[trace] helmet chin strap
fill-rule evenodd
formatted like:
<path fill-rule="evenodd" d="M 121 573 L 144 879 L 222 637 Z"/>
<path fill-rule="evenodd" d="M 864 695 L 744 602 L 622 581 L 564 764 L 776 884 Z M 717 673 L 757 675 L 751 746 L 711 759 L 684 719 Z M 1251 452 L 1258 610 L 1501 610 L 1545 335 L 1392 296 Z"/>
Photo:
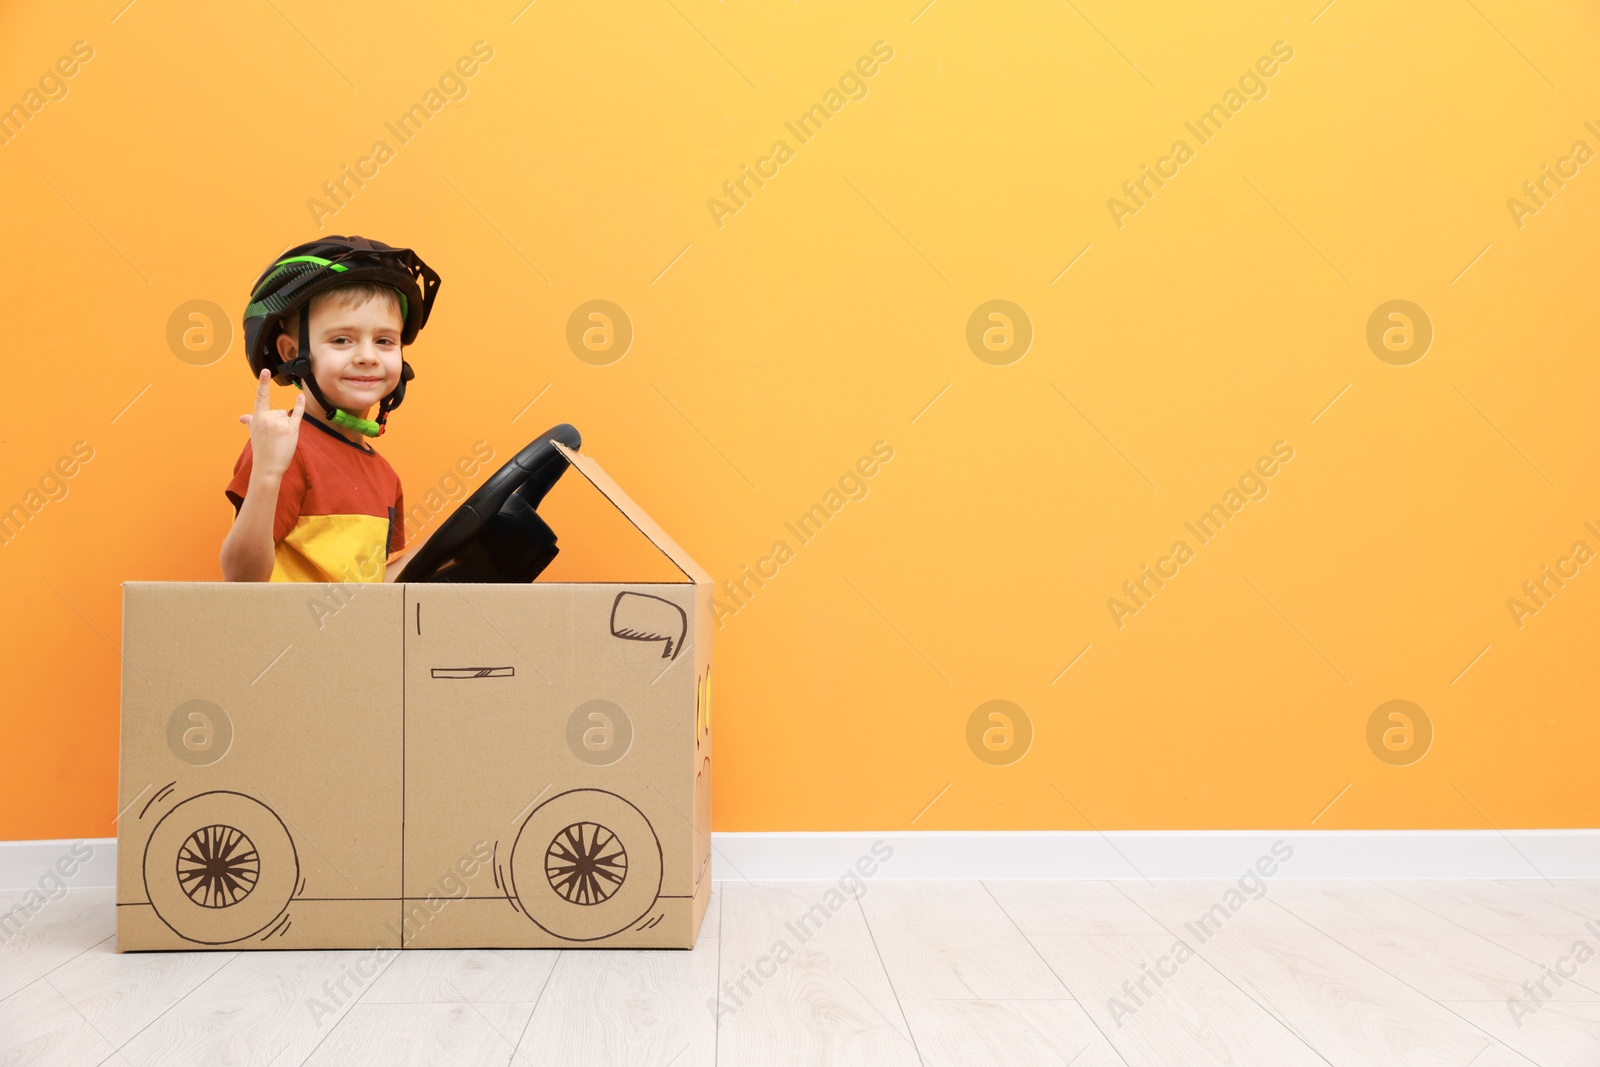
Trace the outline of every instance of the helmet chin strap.
<path fill-rule="evenodd" d="M 402 371 L 398 385 L 379 402 L 379 415 L 376 421 L 357 417 L 335 406 L 323 393 L 316 381 L 310 364 L 309 308 L 302 309 L 296 358 L 285 366 L 284 370 L 294 377 L 296 386 L 309 392 L 322 407 L 329 422 L 358 432 L 368 437 L 379 437 L 385 432 L 387 415 L 403 401 L 407 382 L 415 376 L 408 362 L 402 361 Z"/>

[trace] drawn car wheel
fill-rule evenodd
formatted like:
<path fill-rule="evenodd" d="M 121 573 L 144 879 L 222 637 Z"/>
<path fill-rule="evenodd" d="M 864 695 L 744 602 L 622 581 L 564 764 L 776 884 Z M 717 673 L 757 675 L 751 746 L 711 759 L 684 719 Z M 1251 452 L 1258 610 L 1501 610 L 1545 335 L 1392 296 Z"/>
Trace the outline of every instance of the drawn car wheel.
<path fill-rule="evenodd" d="M 197 943 L 215 945 L 233 943 L 268 929 L 280 918 L 293 896 L 300 877 L 297 854 L 286 827 L 271 809 L 250 797 L 229 790 L 198 794 L 171 808 L 153 828 L 144 853 L 143 872 L 148 898 L 158 917 L 179 936 Z"/>
<path fill-rule="evenodd" d="M 661 845 L 650 823 L 640 810 L 616 794 L 596 789 L 576 789 L 557 795 L 535 809 L 524 822 L 511 851 L 511 892 L 526 915 L 547 932 L 570 941 L 595 941 L 625 930 L 647 915 L 659 896 L 663 870 Z"/>

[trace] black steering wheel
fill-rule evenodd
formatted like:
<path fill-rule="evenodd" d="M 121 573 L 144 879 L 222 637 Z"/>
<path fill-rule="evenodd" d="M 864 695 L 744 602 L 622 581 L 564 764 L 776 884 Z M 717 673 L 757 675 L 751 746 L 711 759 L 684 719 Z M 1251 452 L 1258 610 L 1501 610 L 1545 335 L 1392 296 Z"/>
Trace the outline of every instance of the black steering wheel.
<path fill-rule="evenodd" d="M 551 442 L 558 442 L 576 451 L 581 445 L 581 436 L 573 426 L 563 423 L 543 433 L 500 468 L 466 499 L 421 547 L 396 578 L 397 582 L 522 583 L 531 582 L 557 556 L 556 534 L 537 514 L 536 508 L 569 465 Z"/>

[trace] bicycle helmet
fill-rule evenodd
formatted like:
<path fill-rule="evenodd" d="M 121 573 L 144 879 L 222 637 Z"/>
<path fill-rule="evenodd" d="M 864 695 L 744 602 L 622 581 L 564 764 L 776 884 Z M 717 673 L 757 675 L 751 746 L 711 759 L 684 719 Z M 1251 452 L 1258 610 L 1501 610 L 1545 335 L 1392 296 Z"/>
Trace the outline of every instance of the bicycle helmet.
<path fill-rule="evenodd" d="M 322 405 L 329 421 L 374 437 L 385 432 L 387 415 L 403 401 L 407 382 L 415 376 L 410 364 L 403 360 L 399 384 L 380 401 L 376 421 L 356 417 L 334 406 L 322 393 L 311 370 L 309 314 L 300 315 L 296 359 L 284 361 L 276 344 L 286 318 L 298 309 L 308 308 L 311 298 L 334 287 L 360 281 L 388 285 L 399 293 L 403 323 L 401 343 L 408 346 L 427 322 L 441 279 L 414 252 L 357 236 L 332 236 L 293 247 L 273 262 L 254 283 L 244 317 L 246 353 L 253 375 L 258 378 L 262 369 L 270 370 L 276 383 L 304 388 Z"/>

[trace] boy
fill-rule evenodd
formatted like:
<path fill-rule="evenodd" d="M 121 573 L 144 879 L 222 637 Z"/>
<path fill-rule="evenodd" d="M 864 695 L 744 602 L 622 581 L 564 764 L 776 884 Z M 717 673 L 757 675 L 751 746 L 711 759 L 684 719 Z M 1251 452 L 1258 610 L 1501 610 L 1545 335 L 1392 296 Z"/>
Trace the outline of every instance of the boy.
<path fill-rule="evenodd" d="M 384 433 L 388 414 L 401 403 L 413 372 L 401 353 L 427 321 L 440 281 L 412 251 L 353 236 L 328 238 L 292 248 L 266 269 L 256 283 L 244 316 L 247 359 L 258 380 L 254 412 L 240 417 L 251 432 L 225 493 L 237 511 L 220 556 L 225 581 L 374 582 L 393 578 L 405 548 L 403 494 L 395 470 L 363 439 Z M 268 399 L 271 380 L 302 389 L 291 411 L 272 410 Z"/>

